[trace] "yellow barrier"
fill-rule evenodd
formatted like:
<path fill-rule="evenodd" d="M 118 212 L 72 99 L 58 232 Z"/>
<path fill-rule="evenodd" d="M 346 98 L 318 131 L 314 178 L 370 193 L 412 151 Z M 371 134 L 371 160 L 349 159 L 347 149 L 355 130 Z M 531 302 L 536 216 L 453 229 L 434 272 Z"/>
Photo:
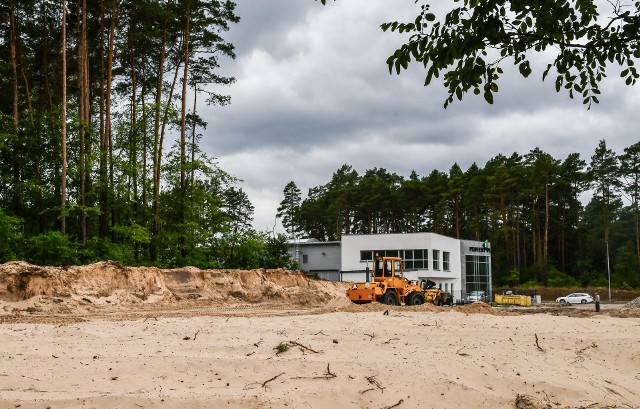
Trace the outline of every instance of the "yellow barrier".
<path fill-rule="evenodd" d="M 495 303 L 498 304 L 516 305 L 525 306 L 531 306 L 531 297 L 523 295 L 505 295 L 495 294 Z"/>

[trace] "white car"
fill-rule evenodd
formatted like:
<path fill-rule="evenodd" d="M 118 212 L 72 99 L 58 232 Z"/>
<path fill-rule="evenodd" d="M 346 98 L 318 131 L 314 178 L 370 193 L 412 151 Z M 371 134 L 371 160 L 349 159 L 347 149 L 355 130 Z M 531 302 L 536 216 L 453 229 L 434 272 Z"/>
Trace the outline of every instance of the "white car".
<path fill-rule="evenodd" d="M 583 304 L 595 302 L 593 298 L 590 294 L 586 293 L 573 293 L 566 296 L 557 298 L 556 302 L 560 303 Z"/>
<path fill-rule="evenodd" d="M 488 297 L 486 292 L 484 291 L 471 291 L 468 296 L 468 301 L 470 302 L 474 302 L 479 301 L 488 302 Z"/>

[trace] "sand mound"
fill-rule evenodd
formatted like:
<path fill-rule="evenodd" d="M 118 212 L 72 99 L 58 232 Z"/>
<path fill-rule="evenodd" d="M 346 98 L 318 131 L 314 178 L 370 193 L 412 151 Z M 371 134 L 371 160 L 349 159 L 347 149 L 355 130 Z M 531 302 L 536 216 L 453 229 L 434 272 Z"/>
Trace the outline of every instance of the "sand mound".
<path fill-rule="evenodd" d="M 640 297 L 637 297 L 637 298 L 629 302 L 623 306 L 623 309 L 640 309 Z"/>
<path fill-rule="evenodd" d="M 315 307 L 325 305 L 328 301 L 344 297 L 344 284 L 310 279 L 305 274 L 280 269 L 270 270 L 203 270 L 193 267 L 174 269 L 161 269 L 150 267 L 127 267 L 111 262 L 104 262 L 83 266 L 74 266 L 65 268 L 36 266 L 23 262 L 12 262 L 0 265 L 0 313 L 25 310 L 31 313 L 50 313 L 61 314 L 89 312 L 100 308 L 125 309 L 137 306 L 184 304 L 190 302 L 203 302 L 224 304 L 253 303 L 282 303 L 295 306 Z"/>

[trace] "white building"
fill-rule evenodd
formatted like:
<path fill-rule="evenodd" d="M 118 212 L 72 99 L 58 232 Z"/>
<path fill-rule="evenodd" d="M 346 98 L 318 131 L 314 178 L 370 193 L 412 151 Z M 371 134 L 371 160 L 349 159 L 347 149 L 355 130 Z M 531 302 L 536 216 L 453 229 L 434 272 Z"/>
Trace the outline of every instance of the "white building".
<path fill-rule="evenodd" d="M 351 282 L 364 282 L 367 278 L 367 268 L 373 268 L 374 255 L 400 257 L 404 260 L 405 276 L 411 280 L 428 279 L 435 282 L 436 286 L 452 294 L 455 299 L 464 299 L 470 291 L 486 291 L 491 300 L 491 255 L 488 242 L 461 240 L 433 233 L 420 233 L 375 234 L 371 235 L 343 235 L 340 242 L 318 243 L 300 243 L 297 249 L 301 268 L 303 270 L 317 273 L 321 278 L 334 279 Z"/>

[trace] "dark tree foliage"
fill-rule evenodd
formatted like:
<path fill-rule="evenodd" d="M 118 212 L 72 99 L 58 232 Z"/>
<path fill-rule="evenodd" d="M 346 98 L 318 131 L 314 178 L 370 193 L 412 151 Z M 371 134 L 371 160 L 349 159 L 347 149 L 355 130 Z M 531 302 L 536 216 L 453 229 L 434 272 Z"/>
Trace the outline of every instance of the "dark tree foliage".
<path fill-rule="evenodd" d="M 500 154 L 492 158 L 482 167 L 472 164 L 465 172 L 455 163 L 447 174 L 436 169 L 421 178 L 414 170 L 407 179 L 379 168 L 370 169 L 360 175 L 348 164 L 339 168 L 327 184 L 311 188 L 297 209 L 303 236 L 311 237 L 325 241 L 338 240 L 342 234 L 367 234 L 433 232 L 463 239 L 487 240 L 491 241 L 494 281 L 498 285 L 512 285 L 528 282 L 539 285 L 580 284 L 601 285 L 607 274 L 605 248 L 609 246 L 614 286 L 640 287 L 640 266 L 638 262 L 637 193 L 638 169 L 634 162 L 637 146 L 632 144 L 619 158 L 602 143 L 595 151 L 591 167 L 574 152 L 562 161 L 537 148 L 523 155 L 515 153 L 508 157 Z M 625 190 L 631 199 L 629 205 L 624 206 L 620 189 Z M 584 196 L 591 192 L 593 196 L 587 202 Z"/>
<path fill-rule="evenodd" d="M 390 71 L 406 69 L 412 60 L 421 63 L 427 71 L 425 85 L 442 75 L 449 92 L 445 107 L 455 99 L 461 100 L 466 92 L 471 91 L 475 94 L 482 94 L 487 102 L 493 103 L 502 69 L 501 64 L 507 60 L 517 67 L 522 77 L 528 77 L 532 72 L 530 57 L 532 53 L 551 52 L 555 55 L 542 75 L 543 80 L 553 67 L 556 73 L 555 86 L 557 92 L 564 88 L 572 99 L 577 94 L 588 106 L 598 102 L 599 84 L 606 75 L 608 64 L 615 64 L 623 67 L 621 74 L 627 85 L 635 84 L 640 75 L 637 71 L 634 60 L 640 58 L 640 3 L 600 2 L 593 0 L 568 0 L 533 2 L 526 0 L 457 0 L 458 5 L 439 20 L 430 10 L 430 5 L 422 1 L 422 10 L 413 22 L 405 23 L 392 22 L 381 25 L 384 30 L 412 33 L 409 41 L 398 49 L 387 61 Z"/>
<path fill-rule="evenodd" d="M 387 60 L 390 72 L 399 73 L 414 61 L 426 69 L 425 86 L 430 84 L 434 78 L 442 78 L 449 94 L 444 104 L 445 108 L 456 99 L 461 100 L 469 90 L 477 95 L 482 94 L 488 103 L 493 103 L 495 94 L 499 91 L 499 80 L 505 64 L 513 64 L 524 78 L 532 74 L 531 55 L 539 53 L 554 54 L 541 76 L 544 80 L 553 68 L 555 72 L 555 90 L 565 89 L 571 98 L 578 97 L 588 106 L 598 102 L 599 84 L 606 75 L 609 63 L 622 67 L 621 76 L 627 85 L 634 85 L 640 76 L 634 61 L 640 58 L 640 2 L 624 3 L 617 1 L 579 0 L 536 1 L 526 0 L 455 0 L 450 10 L 442 17 L 432 12 L 431 1 L 415 0 L 420 6 L 420 12 L 412 22 L 389 22 L 381 25 L 383 30 L 410 34 L 408 41 L 395 51 Z"/>
<path fill-rule="evenodd" d="M 0 98 L 5 101 L 0 110 L 0 262 L 21 258 L 33 262 L 58 265 L 109 259 L 131 264 L 219 266 L 229 264 L 227 242 L 238 248 L 253 248 L 243 253 L 246 260 L 259 260 L 251 265 L 262 266 L 284 263 L 272 236 L 249 231 L 252 206 L 235 186 L 238 181 L 223 171 L 200 150 L 200 132 L 207 124 L 197 113 L 198 103 L 224 105 L 231 101 L 221 90 L 235 81 L 219 72 L 224 62 L 235 57 L 233 45 L 224 39 L 228 28 L 239 21 L 233 2 L 222 0 L 0 0 Z M 65 13 L 66 90 L 66 157 L 62 155 L 63 65 L 63 9 Z M 165 140 L 174 140 L 177 133 L 183 136 L 181 143 L 169 147 Z M 67 176 L 63 179 L 63 160 Z M 252 250 L 261 257 L 250 256 Z"/>

